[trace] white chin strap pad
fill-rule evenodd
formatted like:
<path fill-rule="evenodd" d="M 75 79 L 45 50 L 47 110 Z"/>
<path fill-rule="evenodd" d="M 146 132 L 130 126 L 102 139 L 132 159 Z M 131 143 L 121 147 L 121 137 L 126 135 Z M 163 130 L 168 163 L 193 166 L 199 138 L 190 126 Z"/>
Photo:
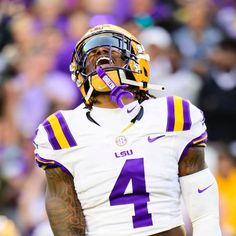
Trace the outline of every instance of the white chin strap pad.
<path fill-rule="evenodd" d="M 218 189 L 216 181 L 214 177 L 208 168 L 203 170 L 187 176 L 180 177 L 180 182 L 183 198 L 191 220 L 193 228 L 193 236 L 221 236 L 221 232 L 219 224 L 219 204 Z"/>

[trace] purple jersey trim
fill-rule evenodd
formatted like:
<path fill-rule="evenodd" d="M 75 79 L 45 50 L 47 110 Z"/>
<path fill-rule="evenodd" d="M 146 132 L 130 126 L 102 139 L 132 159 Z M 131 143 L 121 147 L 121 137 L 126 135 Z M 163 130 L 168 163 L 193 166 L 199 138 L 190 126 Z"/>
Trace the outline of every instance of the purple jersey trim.
<path fill-rule="evenodd" d="M 49 141 L 52 146 L 54 150 L 58 150 L 62 148 L 61 147 L 56 138 L 54 134 L 54 132 L 51 126 L 51 125 L 48 120 L 46 120 L 42 123 L 44 124 L 42 124 L 46 131 L 47 132 Z"/>
<path fill-rule="evenodd" d="M 207 133 L 205 130 L 205 132 L 201 134 L 201 135 L 194 139 L 189 142 L 185 147 L 181 155 L 179 160 L 181 160 L 181 159 L 186 153 L 189 147 L 196 146 L 201 144 L 205 144 L 207 141 Z"/>
<path fill-rule="evenodd" d="M 197 144 L 197 145 L 202 143 L 206 143 L 207 141 L 207 132 L 206 131 L 198 137 L 194 139 L 190 142 L 190 145 L 193 146 Z"/>
<path fill-rule="evenodd" d="M 191 127 L 191 122 L 190 111 L 189 102 L 185 100 L 182 101 L 183 108 L 184 124 L 183 130 L 189 130 Z"/>
<path fill-rule="evenodd" d="M 71 148 L 72 147 L 77 146 L 77 144 L 75 140 L 70 131 L 65 119 L 62 114 L 61 112 L 57 112 L 55 115 L 57 118 L 59 122 L 63 132 Z"/>
<path fill-rule="evenodd" d="M 51 166 L 51 168 L 54 167 L 60 167 L 62 171 L 72 176 L 71 172 L 64 166 L 58 162 L 57 161 L 45 159 L 41 157 L 37 154 L 35 154 L 35 158 L 36 162 L 37 163 L 39 167 L 46 166 L 50 168 Z"/>
<path fill-rule="evenodd" d="M 173 131 L 174 129 L 175 116 L 174 115 L 174 99 L 171 95 L 170 97 L 167 97 L 167 106 L 168 112 L 167 125 L 167 129 L 165 130 L 169 131 Z"/>

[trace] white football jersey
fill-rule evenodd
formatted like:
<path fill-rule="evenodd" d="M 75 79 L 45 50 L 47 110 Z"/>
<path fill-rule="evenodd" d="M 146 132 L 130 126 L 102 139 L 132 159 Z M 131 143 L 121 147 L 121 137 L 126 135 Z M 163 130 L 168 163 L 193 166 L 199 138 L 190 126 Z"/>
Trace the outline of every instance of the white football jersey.
<path fill-rule="evenodd" d="M 145 236 L 168 230 L 183 224 L 180 202 L 181 193 L 178 175 L 178 163 L 182 155 L 187 151 L 188 147 L 196 145 L 204 145 L 207 139 L 206 129 L 202 112 L 188 101 L 175 96 L 147 100 L 140 104 L 136 101 L 118 109 L 108 109 L 95 107 L 90 111 L 82 105 L 73 110 L 60 111 L 48 117 L 38 128 L 34 142 L 36 147 L 35 152 L 36 160 L 39 166 L 58 166 L 73 176 L 75 188 L 86 218 L 87 235 L 92 236 L 120 235 L 129 236 Z"/>

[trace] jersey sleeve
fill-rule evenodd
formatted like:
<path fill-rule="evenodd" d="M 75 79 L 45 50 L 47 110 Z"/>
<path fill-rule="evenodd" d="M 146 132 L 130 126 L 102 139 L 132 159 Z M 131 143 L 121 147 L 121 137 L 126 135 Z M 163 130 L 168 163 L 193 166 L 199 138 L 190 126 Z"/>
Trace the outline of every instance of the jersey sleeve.
<path fill-rule="evenodd" d="M 68 154 L 68 148 L 73 147 L 77 145 L 71 133 L 67 123 L 61 111 L 53 114 L 46 119 L 43 123 L 39 125 L 34 138 L 33 143 L 35 147 L 35 159 L 38 166 L 42 168 L 53 167 L 60 167 L 62 170 L 71 174 L 72 167 L 68 161 L 66 161 Z"/>
<path fill-rule="evenodd" d="M 189 147 L 196 146 L 201 146 L 205 147 L 207 140 L 207 131 L 205 123 L 205 119 L 202 111 L 194 105 L 189 101 L 176 96 L 167 98 L 167 107 L 168 113 L 167 122 L 167 126 L 166 130 L 174 134 L 175 143 L 174 147 L 176 152 L 179 159 L 186 153 Z"/>

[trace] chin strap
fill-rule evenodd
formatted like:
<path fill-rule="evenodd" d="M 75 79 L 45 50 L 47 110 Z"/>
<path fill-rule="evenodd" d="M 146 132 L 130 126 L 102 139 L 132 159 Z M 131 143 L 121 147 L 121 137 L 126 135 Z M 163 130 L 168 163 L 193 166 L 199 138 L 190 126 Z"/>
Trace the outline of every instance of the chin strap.
<path fill-rule="evenodd" d="M 139 82 L 127 79 L 125 74 L 123 70 L 121 68 L 119 71 L 120 79 L 123 84 L 124 85 L 116 85 L 113 80 L 112 80 L 101 66 L 96 67 L 96 71 L 98 75 L 103 81 L 111 91 L 110 93 L 110 97 L 112 102 L 116 102 L 119 107 L 123 109 L 124 105 L 122 101 L 122 97 L 124 96 L 131 99 L 135 96 L 130 92 L 125 90 L 128 86 L 129 85 L 137 86 L 149 89 L 160 90 L 164 90 L 164 87 L 161 85 L 152 84 L 144 82 Z M 90 86 L 90 88 L 85 98 L 86 102 L 89 99 L 92 94 L 93 90 L 94 90 L 92 86 Z"/>
<path fill-rule="evenodd" d="M 121 85 L 117 86 L 113 81 L 107 74 L 104 69 L 100 66 L 99 65 L 96 69 L 96 71 L 99 77 L 101 78 L 111 91 L 110 93 L 110 97 L 112 102 L 116 102 L 119 107 L 122 108 L 124 107 L 124 105 L 122 101 L 122 97 L 124 96 L 131 99 L 132 98 L 135 96 L 130 92 L 125 90 L 128 86 L 129 85 Z"/>

